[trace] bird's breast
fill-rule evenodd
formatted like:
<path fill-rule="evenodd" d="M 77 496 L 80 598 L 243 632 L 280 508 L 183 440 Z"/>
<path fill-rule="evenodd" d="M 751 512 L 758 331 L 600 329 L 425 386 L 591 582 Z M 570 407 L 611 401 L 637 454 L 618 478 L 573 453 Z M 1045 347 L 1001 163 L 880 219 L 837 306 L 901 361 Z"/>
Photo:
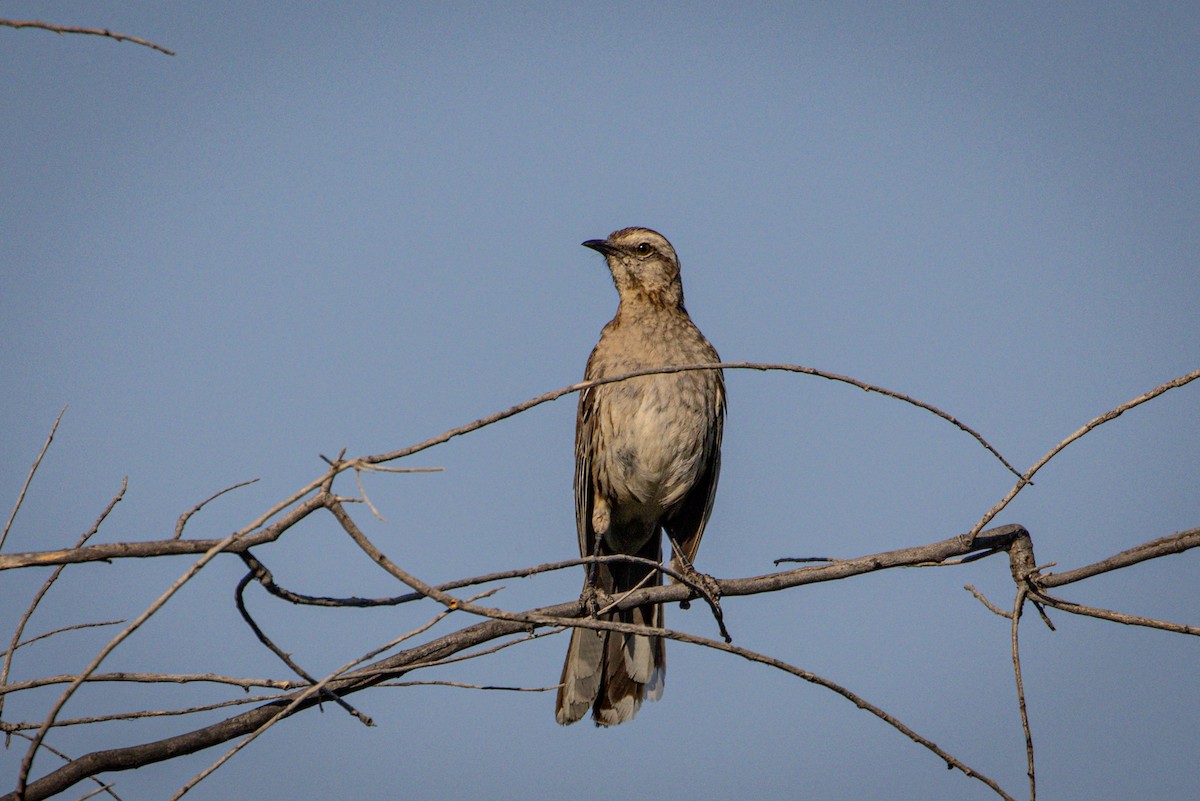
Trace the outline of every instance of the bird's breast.
<path fill-rule="evenodd" d="M 688 398 L 697 389 L 695 373 L 646 377 L 604 387 L 600 405 L 602 436 L 608 441 L 595 468 L 598 482 L 618 504 L 641 510 L 640 516 L 651 514 L 658 517 L 679 502 L 695 483 L 702 468 L 703 457 L 712 421 L 712 413 Z"/>

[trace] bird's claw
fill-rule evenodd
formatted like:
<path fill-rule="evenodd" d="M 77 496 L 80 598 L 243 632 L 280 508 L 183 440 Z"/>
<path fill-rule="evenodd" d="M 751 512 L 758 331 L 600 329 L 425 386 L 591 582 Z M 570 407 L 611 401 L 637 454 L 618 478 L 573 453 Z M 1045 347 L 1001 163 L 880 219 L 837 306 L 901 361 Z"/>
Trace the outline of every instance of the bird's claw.
<path fill-rule="evenodd" d="M 600 607 L 597 589 L 594 585 L 589 582 L 585 584 L 581 593 L 580 600 L 581 607 L 589 617 L 596 618 Z"/>
<path fill-rule="evenodd" d="M 713 577 L 695 570 L 690 564 L 685 566 L 681 572 L 686 584 L 710 606 L 722 636 L 727 643 L 732 641 L 723 621 L 723 611 L 720 605 L 721 590 L 719 584 Z M 680 609 L 690 609 L 690 600 L 680 602 Z"/>

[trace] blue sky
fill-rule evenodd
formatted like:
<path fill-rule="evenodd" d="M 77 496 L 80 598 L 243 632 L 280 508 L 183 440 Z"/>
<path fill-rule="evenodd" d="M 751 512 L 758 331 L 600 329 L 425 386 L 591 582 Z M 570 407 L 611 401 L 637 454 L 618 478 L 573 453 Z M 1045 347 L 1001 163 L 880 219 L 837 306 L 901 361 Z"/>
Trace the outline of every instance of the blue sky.
<path fill-rule="evenodd" d="M 1200 12 L 1187 4 L 714 4 L 606 5 L 6 3 L 4 17 L 110 28 L 165 44 L 177 57 L 97 38 L 0 29 L 4 95 L 0 156 L 0 372 L 0 496 L 13 499 L 56 414 L 70 406 L 4 550 L 61 548 L 87 529 L 127 475 L 130 491 L 98 537 L 108 541 L 168 537 L 179 514 L 225 485 L 261 478 L 194 517 L 192 536 L 227 534 L 320 473 L 319 455 L 383 453 L 574 381 L 617 300 L 601 259 L 578 244 L 631 224 L 660 229 L 680 253 L 689 311 L 726 360 L 800 362 L 921 397 L 971 425 L 1022 469 L 1093 416 L 1200 365 L 1200 60 Z M 488 797 L 652 795 L 987 799 L 992 794 L 829 692 L 722 654 L 671 644 L 666 697 L 615 731 L 554 725 L 551 695 L 424 687 L 372 691 L 354 699 L 380 726 L 367 730 L 332 707 L 284 723 L 194 790 L 189 797 Z M 766 573 L 782 555 L 853 556 L 938 540 L 969 529 L 1012 486 L 1011 476 L 964 434 L 915 408 L 811 377 L 732 372 L 721 487 L 697 567 L 722 578 Z M 1008 628 L 961 589 L 971 582 L 1004 607 L 1012 601 L 1007 565 L 996 557 L 963 568 L 903 571 L 726 602 L 734 639 L 847 685 L 1018 795 L 1025 792 L 1024 757 L 1008 653 Z M 1026 620 L 1023 655 L 1042 794 L 1061 799 L 1184 797 L 1199 783 L 1195 639 L 1056 615 L 1057 633 Z M 564 399 L 412 459 L 443 474 L 367 477 L 366 489 L 388 522 L 358 513 L 367 532 L 404 568 L 431 582 L 571 557 L 573 399 Z M 1064 451 L 998 519 L 1030 528 L 1039 560 L 1072 568 L 1200 521 L 1198 388 L 1185 387 L 1127 414 Z M 107 663 L 113 669 L 283 675 L 237 619 L 230 594 L 241 563 L 219 559 Z M 250 602 L 269 629 L 314 672 L 332 668 L 429 618 L 432 608 L 333 612 L 287 608 L 256 594 Z M 31 623 L 31 634 L 74 622 L 135 616 L 190 563 L 90 565 L 70 570 Z M 316 594 L 386 595 L 399 591 L 325 522 L 309 521 L 258 555 L 294 590 Z M 1076 585 L 1062 594 L 1077 601 L 1195 624 L 1197 555 L 1187 554 Z M 556 681 L 567 639 L 558 636 L 417 678 L 546 687 Z M 20 656 L 16 677 L 77 670 L 112 633 L 65 634 Z M 219 699 L 220 691 L 120 689 L 82 695 L 68 715 Z M 219 755 L 213 752 L 115 777 L 124 798 L 163 797 Z M 75 754 L 176 732 L 177 720 L 62 732 L 55 744 Z M 582 577 L 573 571 L 510 584 L 492 600 L 514 611 L 574 598 Z M 41 576 L 4 575 L 0 620 L 18 614 Z M 709 617 L 669 608 L 667 624 L 712 636 Z M 5 719 L 35 715 L 49 695 L 7 702 Z M 13 775 L 23 748 L 5 751 L 0 775 Z"/>

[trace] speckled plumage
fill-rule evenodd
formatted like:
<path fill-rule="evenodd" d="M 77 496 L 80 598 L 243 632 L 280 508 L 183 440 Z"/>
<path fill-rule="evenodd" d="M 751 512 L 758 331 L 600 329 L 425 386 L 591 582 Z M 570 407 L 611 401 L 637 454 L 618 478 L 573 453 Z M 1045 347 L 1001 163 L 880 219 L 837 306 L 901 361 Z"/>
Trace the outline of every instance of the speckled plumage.
<path fill-rule="evenodd" d="M 579 546 L 582 555 L 601 554 L 627 554 L 662 561 L 661 533 L 664 529 L 689 567 L 694 558 L 710 512 L 719 474 L 725 395 L 721 370 L 657 374 L 589 388 L 581 394 L 577 413 L 575 493 Z M 718 354 L 690 319 L 684 306 L 678 259 L 670 243 L 658 233 L 645 228 L 628 228 L 583 244 L 604 254 L 620 297 L 617 315 L 605 327 L 586 364 L 585 380 L 614 376 L 643 368 L 720 362 Z M 644 699 L 656 700 L 662 695 L 666 653 L 661 638 L 573 629 L 558 696 L 556 717 L 563 725 L 580 719 L 590 707 L 596 725 L 614 725 L 633 718 Z M 612 563 L 597 567 L 596 588 L 614 597 L 635 587 L 661 584 L 661 574 L 644 565 Z M 649 605 L 607 615 L 610 619 L 658 627 L 664 625 L 661 605 Z"/>

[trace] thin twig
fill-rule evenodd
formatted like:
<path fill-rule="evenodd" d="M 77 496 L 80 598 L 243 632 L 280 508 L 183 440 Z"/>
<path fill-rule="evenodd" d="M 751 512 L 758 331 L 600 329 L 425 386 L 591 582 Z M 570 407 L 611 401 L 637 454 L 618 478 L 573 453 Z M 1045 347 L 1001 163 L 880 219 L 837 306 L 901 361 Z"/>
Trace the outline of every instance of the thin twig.
<path fill-rule="evenodd" d="M 94 673 L 85 678 L 85 683 L 119 682 L 169 684 L 208 683 L 227 685 L 246 690 L 257 687 L 291 691 L 308 685 L 298 681 L 258 678 L 243 678 L 224 676 L 216 674 L 167 674 L 124 672 Z M 0 695 L 14 693 L 42 687 L 73 682 L 78 678 L 78 674 L 59 674 L 0 686 Z"/>
<path fill-rule="evenodd" d="M 362 464 L 357 467 L 358 470 L 401 474 L 412 473 L 427 473 L 444 472 L 445 468 L 440 466 L 434 467 L 394 467 L 382 465 L 370 464 Z"/>
<path fill-rule="evenodd" d="M 1003 499 L 988 511 L 966 536 L 972 539 L 1001 511 L 1008 505 L 1025 486 L 1031 483 L 1033 476 L 1064 449 L 1094 429 L 1118 417 L 1125 412 L 1138 406 L 1172 389 L 1186 385 L 1200 377 L 1199 369 L 1171 380 L 1094 418 L 1060 442 L 1023 474 L 1019 475 L 1019 480 Z"/>
<path fill-rule="evenodd" d="M 452 609 L 445 609 L 438 612 L 433 618 L 417 628 L 362 656 L 343 665 L 312 686 L 303 690 L 286 706 L 281 709 L 208 767 L 195 776 L 179 789 L 168 801 L 177 801 L 197 784 L 234 756 L 238 752 L 279 721 L 293 712 L 302 703 L 317 693 L 322 692 L 327 684 L 356 666 L 383 653 L 408 639 L 426 631 L 453 611 Z"/>
<path fill-rule="evenodd" d="M 260 478 L 255 478 L 236 483 L 215 493 L 182 514 L 177 521 L 173 538 L 175 540 L 181 539 L 184 528 L 190 518 L 208 504 L 223 495 L 239 488 L 258 482 Z"/>
<path fill-rule="evenodd" d="M 434 659 L 412 664 L 410 670 L 422 669 L 441 666 L 468 661 L 492 654 L 527 641 L 553 636 L 569 629 L 569 626 L 558 626 L 542 632 L 525 632 L 522 636 L 484 648 L 439 659 Z M 391 683 L 385 683 L 378 686 L 390 686 Z M 394 671 L 385 674 L 390 676 Z"/>
<path fill-rule="evenodd" d="M 972 585 L 965 585 L 964 589 L 968 591 L 990 611 L 999 616 L 1009 619 L 1011 619 L 1011 612 L 1003 609 L 994 604 Z"/>
<path fill-rule="evenodd" d="M 238 534 L 234 533 L 220 542 L 193 564 L 163 593 L 132 622 L 99 651 L 90 663 L 72 682 L 52 706 L 21 762 L 16 791 L 18 798 L 24 795 L 30 770 L 37 751 L 61 710 L 90 674 L 94 672 L 109 654 L 163 606 L 181 588 L 228 545 L 238 538 Z"/>
<path fill-rule="evenodd" d="M 624 381 L 641 376 L 716 369 L 770 371 L 781 371 L 808 375 L 854 386 L 865 391 L 889 397 L 931 412 L 968 434 L 993 455 L 1014 475 L 1021 475 L 1008 461 L 975 430 L 939 408 L 905 394 L 874 385 L 846 376 L 796 364 L 745 362 L 724 362 L 713 364 L 682 365 L 646 368 L 600 379 L 581 382 L 542 394 L 504 410 L 452 429 L 415 445 L 382 454 L 360 457 L 341 464 L 342 470 L 357 463 L 376 464 L 393 461 L 413 454 L 520 413 L 539 405 L 594 386 Z"/>
<path fill-rule="evenodd" d="M 1052 596 L 1035 588 L 1032 597 L 1046 604 L 1063 611 L 1129 625 L 1148 627 L 1187 635 L 1200 636 L 1200 627 L 1176 623 L 1079 604 Z"/>
<path fill-rule="evenodd" d="M 11 639 L 9 648 L 4 657 L 3 665 L 0 669 L 0 689 L 7 685 L 13 659 L 25 627 L 42 600 L 59 578 L 65 566 L 61 565 L 55 569 L 38 590 L 18 622 Z M 123 498 L 128 486 L 128 476 L 123 478 L 121 487 L 95 521 L 88 531 L 81 535 L 76 542 L 75 547 L 80 548 L 94 535 L 115 507 Z M 0 713 L 3 709 L 4 696 L 0 694 Z M 53 436 L 53 428 L 50 437 L 47 441 L 47 447 Z M 58 423 L 56 419 L 55 429 Z"/>
<path fill-rule="evenodd" d="M 1182 553 L 1200 545 L 1200 528 L 1194 528 L 1145 542 L 1095 563 L 1060 573 L 1035 576 L 1035 585 L 1040 588 L 1057 587 L 1072 583 L 1110 571 L 1124 568 L 1140 562 L 1164 556 Z"/>
<path fill-rule="evenodd" d="M 49 434 L 38 455 L 33 462 L 2 532 L 0 532 L 0 550 L 3 547 L 15 518 L 22 505 L 26 494 L 34 476 L 39 467 L 41 462 L 52 442 L 59 424 L 68 406 L 64 406 L 51 427 Z"/>
<path fill-rule="evenodd" d="M 235 604 L 243 619 L 261 643 L 266 647 L 289 668 L 311 685 L 316 685 L 317 679 L 309 674 L 292 659 L 289 654 L 280 649 L 265 633 L 250 614 L 245 604 L 244 593 L 246 587 L 254 578 L 254 572 L 250 571 L 237 583 L 235 591 Z M 335 702 L 351 715 L 368 727 L 375 725 L 373 720 L 333 692 L 323 691 L 323 696 Z"/>
<path fill-rule="evenodd" d="M 415 590 L 442 604 L 449 610 L 461 610 L 483 617 L 532 625 L 564 625 L 608 631 L 620 631 L 628 633 L 641 633 L 624 624 L 614 621 L 589 618 L 571 619 L 542 615 L 535 613 L 511 613 L 501 609 L 481 606 L 445 593 L 421 580 L 402 568 L 380 551 L 360 529 L 337 499 L 330 495 L 324 495 L 325 507 L 331 512 L 354 542 L 377 564 L 393 576 Z M 647 588 L 622 596 L 627 598 L 642 594 L 654 588 Z"/>
<path fill-rule="evenodd" d="M 650 629 L 652 632 L 675 640 L 711 648 L 740 656 L 748 660 L 774 667 L 809 682 L 830 690 L 875 716 L 910 739 L 938 756 L 950 768 L 957 769 L 967 776 L 982 782 L 1003 799 L 1014 801 L 995 781 L 973 769 L 910 728 L 900 720 L 839 684 L 773 657 L 723 642 L 674 631 Z"/>
<path fill-rule="evenodd" d="M 549 692 L 557 690 L 559 685 L 555 685 L 543 687 L 529 687 L 476 684 L 442 680 L 427 680 L 425 681 L 405 681 L 386 683 L 379 686 L 394 687 L 433 686 L 442 686 L 467 689 L 518 692 Z"/>
<path fill-rule="evenodd" d="M 54 723 L 55 728 L 146 718 L 182 716 L 224 708 L 269 702 L 276 699 L 279 695 L 254 695 L 209 704 L 178 709 L 160 710 L 146 710 L 78 718 L 58 720 Z M 40 726 L 40 722 L 0 723 L 0 731 L 16 733 L 20 731 L 34 730 Z"/>
<path fill-rule="evenodd" d="M 825 557 L 784 557 L 773 560 L 775 566 L 786 563 L 830 563 L 838 561 L 838 559 Z"/>
<path fill-rule="evenodd" d="M 111 794 L 112 783 L 107 784 L 101 783 L 101 786 L 81 796 L 77 801 L 85 801 L 98 795 L 101 793 L 106 792 Z"/>
<path fill-rule="evenodd" d="M 118 42 L 125 41 L 144 46 L 170 56 L 175 56 L 175 52 L 157 44 L 135 36 L 120 34 L 107 29 L 85 28 L 53 24 L 37 21 L 20 21 L 0 19 L 0 25 L 18 29 L 23 28 L 31 28 L 45 30 L 60 34 L 73 34 L 92 35 L 110 38 Z"/>
<path fill-rule="evenodd" d="M 28 646 L 44 639 L 50 638 L 59 634 L 85 629 L 117 625 L 127 622 L 123 619 L 109 621 L 100 621 L 96 622 L 75 624 L 58 628 L 41 634 L 22 641 L 13 646 L 14 650 Z M 0 656 L 6 656 L 10 651 L 0 652 Z"/>
<path fill-rule="evenodd" d="M 382 515 L 370 500 L 362 480 L 362 474 L 363 470 L 356 468 L 354 472 L 357 485 L 361 495 L 362 500 L 367 506 L 376 518 L 381 522 L 387 522 L 383 515 Z"/>
<path fill-rule="evenodd" d="M 1028 593 L 1028 588 L 1024 584 L 1018 587 L 1011 616 L 1011 650 L 1019 711 L 1025 743 L 1027 762 L 1027 772 L 1030 788 L 1030 801 L 1036 801 L 1036 784 L 1034 750 L 1028 717 L 1020 661 L 1018 631 L 1024 601 Z"/>

